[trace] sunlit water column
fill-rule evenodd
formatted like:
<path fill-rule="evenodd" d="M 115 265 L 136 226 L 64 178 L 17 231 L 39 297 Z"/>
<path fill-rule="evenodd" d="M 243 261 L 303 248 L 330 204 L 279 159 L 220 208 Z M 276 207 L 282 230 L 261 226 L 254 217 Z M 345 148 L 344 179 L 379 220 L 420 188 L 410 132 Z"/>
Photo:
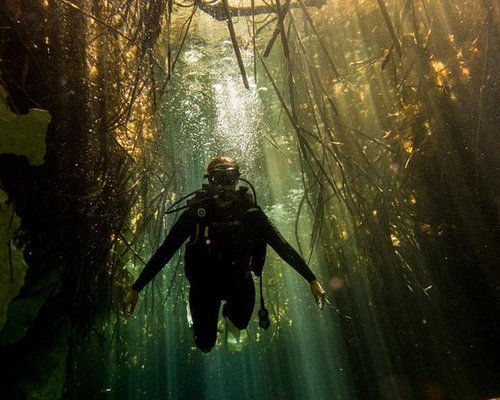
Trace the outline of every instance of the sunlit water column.
<path fill-rule="evenodd" d="M 261 96 L 273 96 L 268 88 L 258 87 L 250 75 L 250 90 L 244 88 L 225 23 L 217 22 L 202 14 L 198 18 L 177 68 L 179 75 L 174 77 L 168 93 L 166 130 L 165 135 L 171 138 L 170 149 L 174 158 L 177 181 L 186 193 L 200 187 L 207 162 L 216 155 L 230 155 L 240 162 L 244 176 L 250 179 L 256 187 L 260 203 L 276 225 L 296 248 L 294 223 L 302 192 L 299 166 L 293 132 L 284 122 L 279 107 L 264 108 Z M 356 399 L 350 390 L 346 358 L 340 346 L 339 334 L 330 310 L 321 312 L 315 308 L 308 284 L 292 269 L 271 254 L 269 258 L 282 273 L 279 277 L 284 281 L 285 295 L 291 298 L 287 317 L 292 324 L 275 344 L 276 351 L 265 357 L 261 356 L 260 342 L 253 342 L 240 354 L 230 354 L 220 342 L 209 355 L 195 353 L 197 361 L 193 376 L 182 376 L 175 372 L 178 359 L 167 360 L 167 384 L 172 398 L 178 398 L 182 385 L 198 385 L 192 390 L 199 398 L 214 399 L 266 399 L 277 393 L 291 399 Z M 306 213 L 300 224 L 302 246 L 307 256 L 311 224 Z M 251 52 L 243 50 L 246 65 L 252 66 Z M 251 337 L 255 339 L 256 323 L 254 318 L 249 329 Z M 311 267 L 322 278 L 321 267 L 313 260 Z M 183 357 L 181 353 L 166 349 L 170 356 Z M 272 329 L 260 334 L 273 336 Z M 274 138 L 278 147 L 269 145 Z M 169 339 L 169 346 L 175 344 Z"/>
<path fill-rule="evenodd" d="M 289 387 L 290 395 L 298 399 L 357 399 L 351 383 L 352 378 L 349 368 L 349 363 L 342 345 L 343 341 L 336 318 L 328 306 L 321 312 L 315 304 L 307 282 L 281 260 L 274 258 L 276 272 L 281 272 L 281 278 L 284 282 L 285 296 L 290 296 L 291 300 L 288 309 L 291 324 L 283 338 L 290 351 L 287 355 L 291 374 L 294 380 Z M 327 289 L 328 277 L 323 272 L 325 266 L 321 265 L 316 253 L 322 249 L 314 251 L 310 259 L 310 245 L 312 230 L 311 216 L 306 207 L 302 207 L 296 235 L 295 222 L 300 203 L 304 194 L 297 149 L 292 127 L 282 124 L 277 127 L 275 139 L 280 143 L 281 152 L 270 146 L 265 146 L 266 162 L 271 194 L 271 205 L 266 208 L 266 212 L 283 234 L 296 249 L 300 249 L 305 260 L 310 261 L 309 266 Z M 277 119 L 278 114 L 274 114 L 270 119 Z M 300 245 L 296 240 L 297 235 Z"/>
<path fill-rule="evenodd" d="M 168 99 L 166 129 L 165 135 L 171 138 L 169 151 L 173 150 L 177 181 L 186 193 L 201 187 L 207 163 L 211 158 L 220 155 L 232 156 L 239 161 L 245 177 L 253 181 L 262 195 L 262 162 L 261 140 L 263 127 L 260 122 L 261 110 L 257 89 L 253 86 L 249 91 L 244 88 L 235 61 L 231 42 L 227 40 L 225 26 L 200 14 L 178 65 L 179 76 L 174 77 Z M 189 376 L 176 374 L 175 369 L 185 361 L 178 358 L 187 356 L 176 349 L 166 349 L 170 356 L 176 355 L 167 361 L 167 385 L 173 398 L 181 398 L 183 393 L 189 393 L 199 398 L 213 399 L 236 398 L 265 398 L 265 387 L 260 380 L 257 353 L 249 349 L 241 354 L 234 355 L 227 352 L 220 342 L 208 356 L 194 350 L 191 356 L 195 361 Z M 205 32 L 207 25 L 212 28 Z M 176 345 L 169 339 L 170 345 Z"/>

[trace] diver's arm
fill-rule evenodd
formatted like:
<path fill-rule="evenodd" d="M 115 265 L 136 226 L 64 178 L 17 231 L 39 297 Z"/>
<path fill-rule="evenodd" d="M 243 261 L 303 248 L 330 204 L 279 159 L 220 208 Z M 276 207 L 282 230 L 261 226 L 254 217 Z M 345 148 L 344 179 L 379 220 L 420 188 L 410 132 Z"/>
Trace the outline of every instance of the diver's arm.
<path fill-rule="evenodd" d="M 266 241 L 276 252 L 279 256 L 293 268 L 310 283 L 311 291 L 317 304 L 322 308 L 323 308 L 325 301 L 325 292 L 315 275 L 307 265 L 303 259 L 291 245 L 285 239 L 260 208 L 256 208 L 252 210 L 250 215 L 263 234 Z"/>
<path fill-rule="evenodd" d="M 286 240 L 267 217 L 262 210 L 257 208 L 252 211 L 251 217 L 259 228 L 259 230 L 263 235 L 265 240 L 276 252 L 279 256 L 293 268 L 310 283 L 316 279 L 315 275 L 307 265 L 303 259 L 291 245 Z"/>
<path fill-rule="evenodd" d="M 164 241 L 149 261 L 132 287 L 123 300 L 123 309 L 126 317 L 131 317 L 139 298 L 139 293 L 156 275 L 171 258 L 187 238 L 189 236 L 189 232 L 191 217 L 189 212 L 185 211 L 171 229 Z"/>
<path fill-rule="evenodd" d="M 190 227 L 191 217 L 189 211 L 185 211 L 173 226 L 161 246 L 157 250 L 148 262 L 141 273 L 138 278 L 132 286 L 132 289 L 140 292 L 156 275 L 168 262 L 189 236 L 190 232 Z"/>

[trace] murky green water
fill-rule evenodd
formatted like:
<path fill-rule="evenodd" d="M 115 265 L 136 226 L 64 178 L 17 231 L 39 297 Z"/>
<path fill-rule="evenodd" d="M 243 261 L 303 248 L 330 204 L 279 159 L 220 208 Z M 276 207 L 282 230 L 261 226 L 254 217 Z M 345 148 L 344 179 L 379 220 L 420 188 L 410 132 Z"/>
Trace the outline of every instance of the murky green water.
<path fill-rule="evenodd" d="M 332 120 L 331 103 L 304 83 L 296 80 L 296 101 L 304 112 L 299 119 L 321 138 L 311 148 L 323 158 L 315 161 L 332 174 L 334 193 L 321 197 L 322 191 L 313 188 L 315 168 L 306 166 L 302 175 L 297 135 L 261 66 L 255 81 L 251 45 L 242 45 L 242 53 L 251 88 L 245 90 L 225 25 L 199 13 L 179 59 L 163 105 L 165 120 L 163 149 L 173 164 L 164 167 L 173 173 L 177 198 L 200 187 L 208 160 L 218 155 L 229 155 L 239 160 L 244 176 L 254 183 L 261 206 L 285 236 L 302 253 L 327 289 L 332 305 L 321 312 L 315 307 L 307 283 L 270 250 L 263 285 L 273 319 L 270 331 L 259 330 L 255 317 L 249 328 L 251 343 L 240 355 L 227 352 L 222 339 L 210 354 L 202 354 L 194 348 L 186 316 L 187 288 L 183 275 L 181 257 L 173 259 L 145 292 L 136 317 L 125 325 L 127 356 L 119 359 L 109 381 L 108 399 L 310 399 L 318 400 L 411 399 L 473 399 L 475 382 L 463 360 L 470 355 L 462 350 L 465 336 L 449 317 L 448 293 L 461 287 L 439 275 L 448 261 L 448 244 L 444 244 L 443 257 L 426 254 L 419 246 L 419 231 L 427 229 L 425 224 L 418 226 L 411 208 L 415 193 L 401 194 L 402 176 L 412 161 L 413 141 L 402 140 L 406 131 L 394 132 L 395 120 L 413 114 L 411 109 L 396 112 L 413 92 L 412 88 L 402 95 L 385 75 L 404 71 L 385 72 L 368 62 L 379 50 L 357 44 L 351 37 L 376 36 L 382 27 L 367 32 L 366 20 L 352 18 L 340 25 L 324 17 L 323 25 L 331 51 L 342 54 L 336 58 L 341 76 L 325 61 L 310 29 L 303 20 L 305 42 L 318 49 L 311 63 L 317 63 L 323 75 L 321 81 L 334 96 L 340 117 Z M 318 209 L 313 201 L 324 202 L 321 228 L 315 228 L 313 215 Z M 383 149 L 401 139 L 405 159 Z M 280 49 L 271 54 L 269 65 L 279 66 L 282 54 Z M 313 95 L 323 99 L 325 118 L 314 106 Z M 453 300 L 455 310 L 468 300 L 460 295 Z M 242 38 L 246 29 L 243 18 L 237 27 Z M 463 267 L 465 260 L 458 256 L 452 262 Z M 312 232 L 319 233 L 312 253 Z M 286 79 L 279 79 L 278 86 L 286 87 Z M 332 151 L 321 147 L 332 141 Z M 305 189 L 310 190 L 304 206 Z M 481 292 L 481 284 L 471 290 Z M 357 68 L 365 60 L 363 71 Z"/>
<path fill-rule="evenodd" d="M 292 0 L 286 15 L 259 1 L 256 19 L 235 14 L 233 20 L 248 86 L 247 90 L 226 21 L 217 22 L 206 13 L 224 2 L 43 0 L 36 2 L 9 0 L 0 4 L 0 89 L 10 96 L 1 100 L 0 199 L 1 234 L 0 337 L 0 398 L 11 400 L 147 399 L 448 400 L 491 400 L 500 398 L 500 269 L 500 143 L 498 139 L 500 82 L 499 3 L 492 0 L 346 0 Z M 326 289 L 330 303 L 321 312 L 314 303 L 307 283 L 269 248 L 263 283 L 272 328 L 261 331 L 255 314 L 249 327 L 250 345 L 240 353 L 232 354 L 224 344 L 224 327 L 221 321 L 218 343 L 210 354 L 202 354 L 193 344 L 187 306 L 188 289 L 181 250 L 143 291 L 134 317 L 126 320 L 120 312 L 122 296 L 161 242 L 178 214 L 163 214 L 178 198 L 202 186 L 207 162 L 219 154 L 237 158 L 244 176 L 254 184 L 260 205 L 286 238 L 299 250 Z M 35 161 L 31 141 L 34 131 L 44 134 L 37 146 Z M 242 1 L 231 5 L 249 12 L 253 1 Z M 45 111 L 21 115 L 34 106 L 50 111 L 51 124 Z M 190 27 L 185 43 L 182 34 Z"/>

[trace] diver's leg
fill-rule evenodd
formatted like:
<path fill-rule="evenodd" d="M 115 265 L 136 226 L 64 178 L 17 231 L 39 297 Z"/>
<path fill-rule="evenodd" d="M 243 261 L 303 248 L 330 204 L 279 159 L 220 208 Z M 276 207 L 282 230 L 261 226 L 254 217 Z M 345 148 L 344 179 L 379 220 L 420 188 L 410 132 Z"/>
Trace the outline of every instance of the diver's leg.
<path fill-rule="evenodd" d="M 231 321 L 238 329 L 243 330 L 247 327 L 253 312 L 255 300 L 255 289 L 252 277 L 249 277 L 233 286 L 227 298 L 226 304 L 224 304 L 223 315 L 231 320 Z"/>
<path fill-rule="evenodd" d="M 217 337 L 217 326 L 221 299 L 212 292 L 206 289 L 207 285 L 191 285 L 189 295 L 190 308 L 193 321 L 194 339 L 196 345 L 202 352 L 209 352 L 215 345 Z"/>

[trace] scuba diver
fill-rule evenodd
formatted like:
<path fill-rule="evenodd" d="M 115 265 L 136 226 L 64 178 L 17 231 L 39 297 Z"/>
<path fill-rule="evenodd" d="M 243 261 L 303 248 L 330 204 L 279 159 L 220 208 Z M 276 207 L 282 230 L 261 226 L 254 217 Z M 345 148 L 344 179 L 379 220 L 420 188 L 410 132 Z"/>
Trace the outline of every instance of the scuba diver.
<path fill-rule="evenodd" d="M 318 306 L 322 309 L 325 302 L 325 291 L 303 259 L 281 235 L 255 201 L 255 191 L 252 197 L 245 186 L 237 188 L 239 179 L 249 183 L 241 177 L 237 161 L 227 157 L 217 157 L 208 164 L 207 173 L 208 182 L 186 205 L 175 210 L 185 209 L 168 233 L 167 237 L 148 262 L 123 301 L 125 316 L 131 316 L 138 301 L 139 293 L 165 265 L 186 240 L 185 253 L 185 274 L 190 285 L 189 294 L 189 311 L 191 315 L 195 344 L 203 352 L 209 352 L 216 343 L 220 306 L 226 325 L 227 345 L 233 344 L 233 351 L 240 351 L 248 342 L 247 327 L 253 312 L 255 301 L 255 288 L 251 272 L 260 277 L 265 260 L 266 244 L 270 245 L 277 254 L 309 282 L 312 293 Z M 265 329 L 270 325 L 263 302 L 261 281 L 261 308 L 259 312 L 260 326 Z"/>

